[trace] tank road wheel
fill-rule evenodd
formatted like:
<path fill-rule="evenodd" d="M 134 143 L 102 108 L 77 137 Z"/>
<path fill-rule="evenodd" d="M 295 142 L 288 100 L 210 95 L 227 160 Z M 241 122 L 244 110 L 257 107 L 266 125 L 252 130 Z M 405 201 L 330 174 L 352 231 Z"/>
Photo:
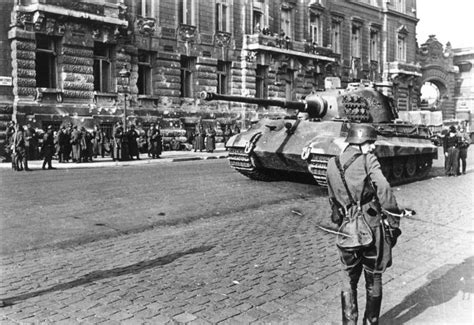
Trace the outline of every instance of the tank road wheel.
<path fill-rule="evenodd" d="M 432 159 L 427 157 L 420 157 L 417 164 L 417 176 L 421 178 L 425 178 L 428 174 L 432 166 Z"/>
<path fill-rule="evenodd" d="M 414 177 L 417 171 L 417 162 L 415 158 L 416 157 L 408 157 L 408 158 L 405 164 L 405 169 L 406 175 L 410 178 Z"/>
<path fill-rule="evenodd" d="M 392 172 L 393 180 L 396 181 L 400 181 L 402 178 L 404 170 L 404 162 L 399 159 L 394 159 L 392 163 Z"/>

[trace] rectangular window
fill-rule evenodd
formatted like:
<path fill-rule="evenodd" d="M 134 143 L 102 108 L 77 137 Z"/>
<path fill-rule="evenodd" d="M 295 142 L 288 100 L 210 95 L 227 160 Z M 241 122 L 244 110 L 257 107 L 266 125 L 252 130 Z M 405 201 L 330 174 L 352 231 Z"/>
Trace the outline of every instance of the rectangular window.
<path fill-rule="evenodd" d="M 406 4 L 405 0 L 395 0 L 396 2 L 396 10 L 402 13 L 405 13 L 406 11 Z"/>
<path fill-rule="evenodd" d="M 220 94 L 227 94 L 228 92 L 229 76 L 230 67 L 230 63 L 228 62 L 222 61 L 218 61 L 217 68 L 217 82 L 218 80 L 217 89 L 217 93 Z"/>
<path fill-rule="evenodd" d="M 217 0 L 216 3 L 216 31 L 229 32 L 229 7 L 227 3 L 227 0 Z"/>
<path fill-rule="evenodd" d="M 36 60 L 35 64 L 36 74 L 36 87 L 47 88 L 57 88 L 57 56 L 56 41 L 52 38 L 45 36 L 37 34 L 36 45 Z"/>
<path fill-rule="evenodd" d="M 195 1 L 193 0 L 179 0 L 178 5 L 178 11 L 179 23 L 184 24 L 191 25 L 195 25 L 195 20 L 194 15 L 195 7 L 194 9 Z"/>
<path fill-rule="evenodd" d="M 404 62 L 406 62 L 406 38 L 402 35 L 398 35 L 397 44 L 397 61 Z"/>
<path fill-rule="evenodd" d="M 147 95 L 152 95 L 152 58 L 151 60 L 152 55 L 148 52 L 142 51 L 138 51 L 138 77 L 137 82 L 138 94 Z"/>
<path fill-rule="evenodd" d="M 281 31 L 287 36 L 291 38 L 292 38 L 292 14 L 291 10 L 282 10 L 281 13 Z"/>
<path fill-rule="evenodd" d="M 370 35 L 370 60 L 373 61 L 379 61 L 379 32 L 375 30 L 371 30 Z"/>
<path fill-rule="evenodd" d="M 181 58 L 181 97 L 193 97 L 193 71 L 195 64 L 195 58 L 183 56 Z"/>
<path fill-rule="evenodd" d="M 331 29 L 331 41 L 333 52 L 339 54 L 341 53 L 341 24 L 338 22 L 332 22 Z"/>
<path fill-rule="evenodd" d="M 112 69 L 111 50 L 111 46 L 98 42 L 94 42 L 94 64 L 93 68 L 94 80 L 94 90 L 101 92 L 111 92 L 111 73 Z"/>
<path fill-rule="evenodd" d="M 263 65 L 257 65 L 256 74 L 256 97 L 259 98 L 267 98 L 268 96 L 268 82 L 267 84 L 268 76 L 268 67 Z"/>
<path fill-rule="evenodd" d="M 318 46 L 322 46 L 322 32 L 321 21 L 321 17 L 318 15 L 311 14 L 310 17 L 310 35 L 312 42 L 317 44 Z"/>
<path fill-rule="evenodd" d="M 253 33 L 258 33 L 262 31 L 264 27 L 263 18 L 263 14 L 262 12 L 258 10 L 254 10 L 253 13 Z"/>
<path fill-rule="evenodd" d="M 153 0 L 140 0 L 139 2 L 139 6 L 138 11 L 140 16 L 141 15 L 143 17 L 155 17 L 155 10 L 154 5 L 155 7 L 155 1 Z"/>
<path fill-rule="evenodd" d="M 357 26 L 352 26 L 351 41 L 351 53 L 352 57 L 359 58 L 360 58 L 360 54 L 361 40 L 360 41 L 361 35 L 361 28 Z"/>
<path fill-rule="evenodd" d="M 285 90 L 286 96 L 286 100 L 293 100 L 294 98 L 295 91 L 294 86 L 295 72 L 292 70 L 288 70 L 286 78 L 286 86 Z"/>

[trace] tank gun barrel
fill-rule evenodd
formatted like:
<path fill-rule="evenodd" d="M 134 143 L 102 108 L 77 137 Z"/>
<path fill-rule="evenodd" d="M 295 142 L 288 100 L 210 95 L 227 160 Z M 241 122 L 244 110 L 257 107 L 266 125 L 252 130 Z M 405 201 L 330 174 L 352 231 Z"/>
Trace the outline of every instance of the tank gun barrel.
<path fill-rule="evenodd" d="M 268 106 L 276 106 L 289 109 L 295 109 L 300 112 L 307 112 L 310 118 L 319 118 L 325 116 L 327 109 L 327 102 L 322 98 L 313 94 L 306 97 L 304 101 L 293 101 L 273 99 L 266 99 L 241 96 L 229 95 L 215 94 L 217 93 L 202 91 L 199 97 L 204 100 L 221 100 L 235 102 L 247 103 Z"/>

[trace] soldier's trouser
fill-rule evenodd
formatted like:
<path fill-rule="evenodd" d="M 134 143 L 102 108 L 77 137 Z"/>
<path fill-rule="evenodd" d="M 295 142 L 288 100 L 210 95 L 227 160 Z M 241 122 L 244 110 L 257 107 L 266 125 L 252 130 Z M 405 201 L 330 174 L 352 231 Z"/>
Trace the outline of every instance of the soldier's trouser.
<path fill-rule="evenodd" d="M 458 169 L 459 149 L 454 147 L 450 147 L 452 148 L 448 148 L 448 153 L 446 169 L 446 174 L 449 175 L 456 175 Z"/>
<path fill-rule="evenodd" d="M 342 309 L 342 320 L 343 324 L 356 324 L 358 317 L 357 294 L 357 288 L 358 282 L 363 270 L 366 283 L 366 308 L 364 316 L 364 324 L 378 324 L 379 317 L 382 298 L 382 274 L 391 264 L 391 244 L 386 242 L 380 227 L 372 228 L 374 236 L 374 244 L 367 248 L 356 250 L 348 250 L 338 249 L 342 266 L 341 274 L 343 286 L 341 295 Z"/>

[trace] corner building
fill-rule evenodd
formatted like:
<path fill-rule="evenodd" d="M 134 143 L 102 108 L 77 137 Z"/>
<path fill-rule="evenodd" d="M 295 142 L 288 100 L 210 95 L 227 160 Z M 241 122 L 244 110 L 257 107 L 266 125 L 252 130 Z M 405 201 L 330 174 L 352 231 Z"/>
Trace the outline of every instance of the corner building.
<path fill-rule="evenodd" d="M 286 114 L 281 108 L 238 103 L 204 102 L 198 97 L 201 91 L 275 99 L 299 100 L 312 91 L 322 90 L 329 83 L 342 88 L 353 82 L 373 81 L 385 86 L 385 91 L 394 97 L 400 110 L 417 110 L 420 91 L 420 66 L 415 63 L 416 47 L 415 29 L 417 21 L 415 0 L 384 1 L 380 0 L 290 0 L 284 1 L 262 0 L 89 0 L 78 1 L 56 0 L 1 0 L 4 17 L 11 16 L 11 20 L 0 24 L 1 51 L 9 59 L 0 61 L 0 73 L 5 77 L 0 84 L 0 133 L 4 135 L 6 121 L 13 119 L 42 129 L 51 124 L 56 128 L 68 122 L 90 128 L 96 123 L 109 133 L 115 121 L 122 120 L 125 114 L 127 122 L 146 129 L 150 122 L 159 122 L 166 139 L 174 135 L 186 139 L 199 120 L 207 127 L 215 127 L 219 133 L 228 124 L 246 128 L 252 119 Z M 131 72 L 129 85 L 124 84 L 118 72 L 124 67 Z"/>

